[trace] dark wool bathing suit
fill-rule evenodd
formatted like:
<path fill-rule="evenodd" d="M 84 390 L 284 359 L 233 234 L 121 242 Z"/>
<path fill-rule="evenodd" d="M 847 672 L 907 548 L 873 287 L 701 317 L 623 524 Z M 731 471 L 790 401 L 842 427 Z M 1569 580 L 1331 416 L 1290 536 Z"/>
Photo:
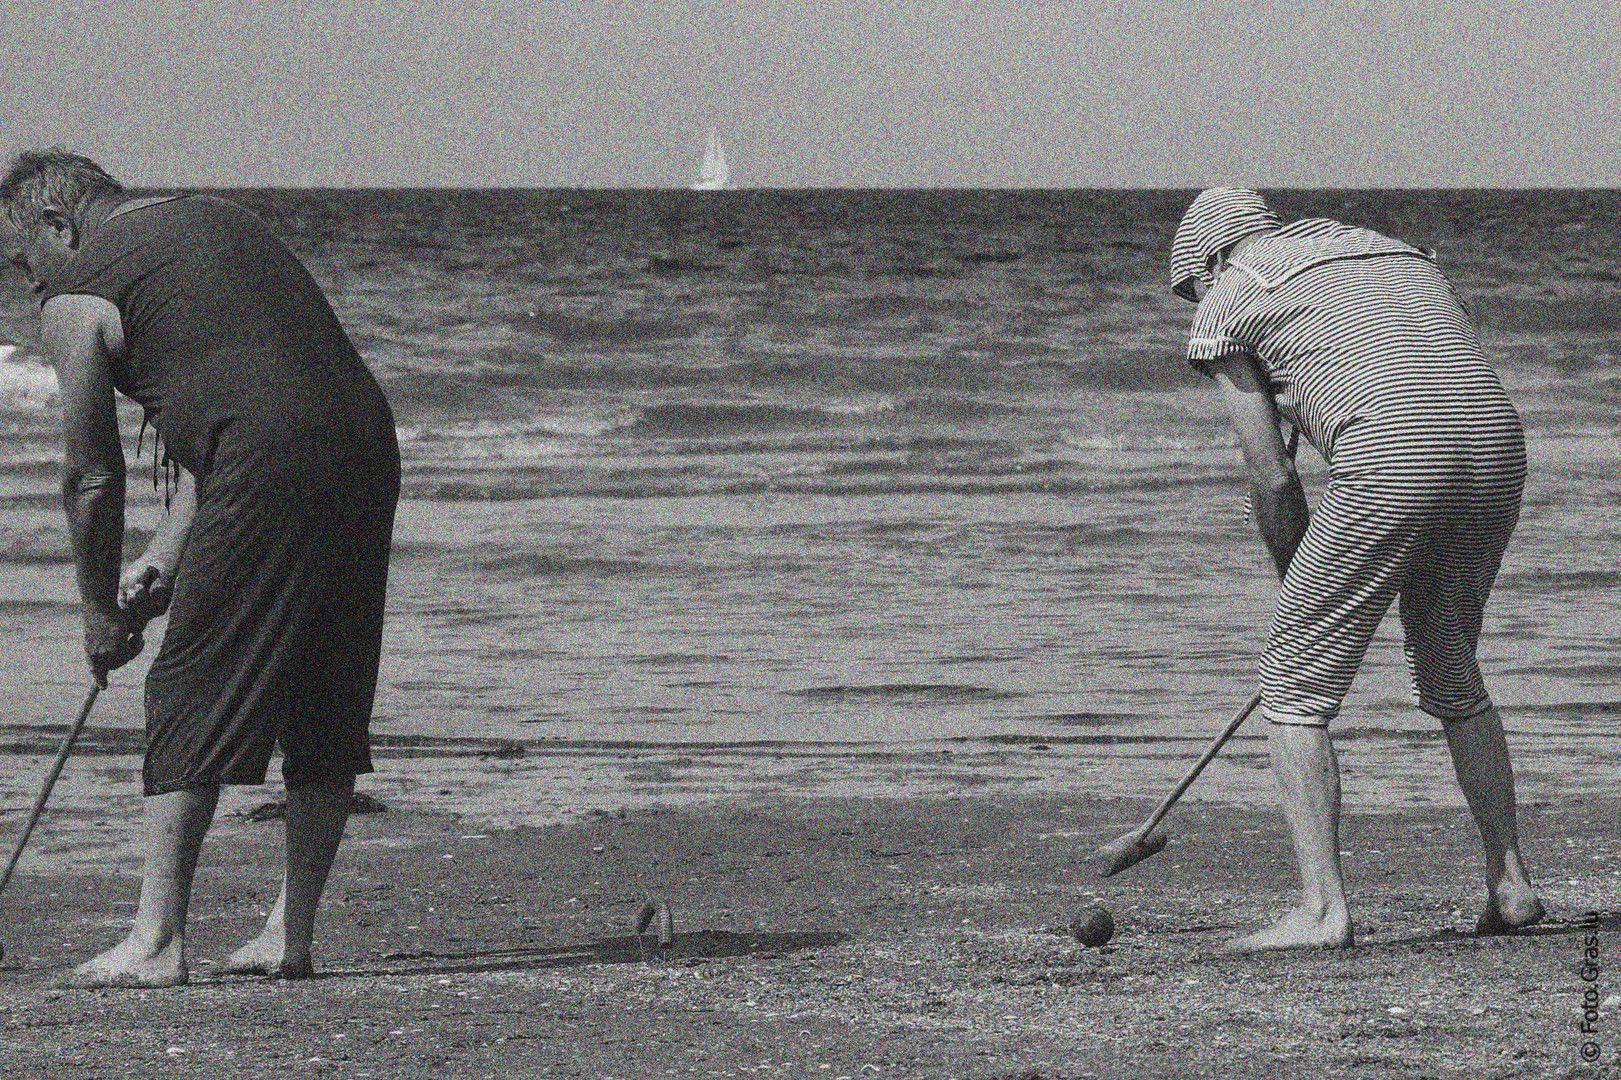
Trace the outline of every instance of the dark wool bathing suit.
<path fill-rule="evenodd" d="M 116 388 L 142 405 L 171 459 L 196 477 L 198 506 L 176 575 L 169 627 L 146 682 L 148 748 L 143 783 L 148 796 L 214 784 L 262 784 L 275 743 L 284 749 L 283 777 L 291 787 L 371 772 L 368 728 L 378 671 L 391 533 L 399 486 L 399 458 L 393 418 L 382 393 L 308 271 L 252 213 L 222 199 L 190 197 L 130 207 L 96 229 L 43 299 L 69 294 L 95 294 L 118 307 L 126 346 L 113 371 Z"/>
<path fill-rule="evenodd" d="M 1329 481 L 1283 580 L 1261 662 L 1262 712 L 1274 722 L 1326 725 L 1337 713 L 1381 619 L 1397 598 L 1417 706 L 1442 720 L 1468 718 L 1491 706 L 1475 656 L 1486 602 L 1518 517 L 1527 464 L 1522 424 L 1449 282 L 1427 254 L 1373 232 L 1315 218 L 1277 229 L 1239 248 L 1198 305 L 1187 355 L 1206 374 L 1209 362 L 1237 353 L 1257 357 L 1271 381 L 1281 412 L 1296 423 L 1329 464 Z"/>

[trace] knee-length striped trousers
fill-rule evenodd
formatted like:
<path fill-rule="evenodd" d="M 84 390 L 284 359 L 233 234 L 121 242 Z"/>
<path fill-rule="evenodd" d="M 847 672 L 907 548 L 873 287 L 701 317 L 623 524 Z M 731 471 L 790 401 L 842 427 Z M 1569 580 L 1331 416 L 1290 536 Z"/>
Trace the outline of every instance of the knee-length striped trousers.
<path fill-rule="evenodd" d="M 1380 621 L 1398 596 L 1407 662 L 1418 708 L 1445 720 L 1472 716 L 1491 705 L 1476 659 L 1484 607 L 1518 517 L 1526 469 L 1524 438 L 1518 417 L 1506 403 L 1501 410 L 1453 417 L 1380 417 L 1353 422 L 1338 438 L 1329 480 L 1281 586 L 1260 667 L 1263 713 L 1274 722 L 1325 725 L 1336 716 Z"/>

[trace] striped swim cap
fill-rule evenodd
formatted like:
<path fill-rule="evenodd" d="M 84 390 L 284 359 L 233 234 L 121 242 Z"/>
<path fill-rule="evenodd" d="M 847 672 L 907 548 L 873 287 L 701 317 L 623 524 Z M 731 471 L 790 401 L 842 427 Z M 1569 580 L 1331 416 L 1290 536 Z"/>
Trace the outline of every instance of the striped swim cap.
<path fill-rule="evenodd" d="M 1196 197 L 1180 221 L 1172 244 L 1171 263 L 1173 292 L 1190 301 L 1198 300 L 1193 284 L 1197 280 L 1209 285 L 1213 280 L 1211 265 L 1218 252 L 1256 232 L 1273 231 L 1281 227 L 1281 221 L 1258 193 L 1247 189 L 1216 187 L 1204 190 Z"/>

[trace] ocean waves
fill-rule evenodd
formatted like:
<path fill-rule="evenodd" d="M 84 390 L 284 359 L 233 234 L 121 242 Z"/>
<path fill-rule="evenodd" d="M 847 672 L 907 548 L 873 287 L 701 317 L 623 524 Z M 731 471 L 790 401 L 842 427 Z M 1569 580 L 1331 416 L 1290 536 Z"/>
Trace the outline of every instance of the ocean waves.
<path fill-rule="evenodd" d="M 1503 574 L 1497 584 L 1498 590 L 1546 596 L 1616 590 L 1621 588 L 1621 570 L 1574 570 L 1541 569 Z"/>
<path fill-rule="evenodd" d="M 487 395 L 482 410 L 470 406 L 479 394 L 448 374 L 413 376 L 418 388 L 433 380 L 451 389 L 418 394 L 399 410 L 407 494 L 425 499 L 505 501 L 553 496 L 599 495 L 621 497 L 786 491 L 831 494 L 913 491 L 1084 491 L 1107 485 L 1119 469 L 1140 466 L 1201 470 L 1230 455 L 1235 442 L 1212 397 L 1201 390 L 1159 393 L 1044 391 L 1019 393 L 924 389 L 904 393 L 809 390 L 742 391 L 726 387 L 661 388 L 657 391 L 553 389 Z"/>
<path fill-rule="evenodd" d="M 1074 497 L 1239 486 L 1225 446 L 1188 460 L 1185 451 L 1167 455 L 1172 461 L 1125 472 L 1100 458 L 1117 458 L 1119 451 L 1031 454 L 1017 447 L 1005 451 L 997 442 L 964 438 L 954 443 L 939 439 L 853 440 L 833 448 L 823 441 L 706 447 L 662 455 L 620 456 L 607 449 L 592 454 L 557 451 L 549 460 L 532 460 L 524 465 L 489 465 L 475 457 L 425 459 L 408 452 L 403 485 L 404 497 L 432 501 L 504 501 L 583 497 L 635 499 L 711 496 L 801 495 L 844 498 L 903 494 L 1004 495 L 1023 493 Z"/>
<path fill-rule="evenodd" d="M 920 391 L 1021 395 L 1092 390 L 1146 392 L 1184 389 L 1198 384 L 1196 374 L 1177 358 L 1174 344 L 1150 347 L 1123 341 L 1104 351 L 1077 350 L 1025 340 L 987 337 L 970 346 L 922 344 L 908 349 L 902 341 L 875 339 L 821 344 L 801 337 L 777 342 L 689 339 L 674 342 L 669 349 L 631 354 L 600 353 L 584 348 L 541 351 L 510 347 L 443 350 L 432 356 L 411 358 L 374 349 L 373 362 L 392 398 L 408 408 L 452 410 L 485 406 L 490 398 L 512 393 L 580 391 L 662 393 L 823 393 L 915 395 Z"/>
<path fill-rule="evenodd" d="M 50 524 L 31 524 L 21 528 L 0 526 L 0 565 L 25 566 L 71 566 L 74 562 L 72 543 L 58 512 L 50 515 Z M 153 530 L 133 526 L 125 529 L 124 546 L 126 560 L 139 555 L 151 541 Z"/>
<path fill-rule="evenodd" d="M 628 430 L 635 434 L 659 438 L 711 437 L 733 433 L 794 432 L 819 429 L 840 421 L 845 416 L 828 409 L 761 402 L 728 403 L 722 402 L 668 402 L 649 406 L 641 411 L 635 423 Z"/>
<path fill-rule="evenodd" d="M 587 396 L 552 405 L 538 401 L 527 410 L 513 403 L 486 410 L 480 419 L 463 419 L 454 414 L 422 417 L 400 424 L 403 437 L 421 442 L 461 443 L 469 447 L 492 437 L 509 442 L 527 437 L 586 440 L 612 436 L 665 441 L 712 440 L 866 427 L 901 430 L 929 426 L 971 428 L 984 421 L 1018 418 L 1025 410 L 1021 404 L 946 395 L 927 395 L 909 398 L 874 395 L 818 401 L 694 395 L 687 399 Z"/>
<path fill-rule="evenodd" d="M 425 499 L 505 501 L 592 493 L 616 497 L 787 491 L 836 495 L 910 491 L 1082 493 L 1098 489 L 1105 460 L 1125 477 L 1147 459 L 1178 484 L 1177 467 L 1202 471 L 1234 445 L 1214 394 L 1181 358 L 1191 311 L 1164 288 L 1165 252 L 1186 192 L 749 192 L 718 202 L 674 192 L 235 192 L 276 227 L 310 267 L 386 390 L 398 420 L 412 494 Z M 1612 226 L 1621 226 L 1621 202 L 1604 195 L 1461 193 L 1277 192 L 1287 215 L 1332 214 L 1439 248 L 1534 433 L 1600 429 L 1620 401 L 1621 325 L 1611 308 Z M 49 481 L 28 471 L 57 454 L 55 379 L 31 343 L 0 357 L 0 424 L 17 435 L 0 454 L 0 484 L 33 491 Z M 37 318 L 30 298 L 15 290 L 0 296 L 0 333 L 27 342 Z"/>
<path fill-rule="evenodd" d="M 1468 305 L 1471 314 L 1483 330 L 1517 334 L 1542 335 L 1556 334 L 1605 335 L 1613 341 L 1621 332 L 1621 305 L 1617 305 L 1613 295 L 1583 293 L 1560 295 L 1524 297 L 1486 295 L 1473 298 Z M 1586 279 L 1612 283 L 1618 278 L 1613 273 L 1597 279 L 1586 273 Z"/>
<path fill-rule="evenodd" d="M 33 359 L 19 356 L 20 351 L 15 345 L 0 345 L 0 414 L 18 411 L 31 413 L 55 407 L 59 402 L 59 389 L 54 369 Z"/>

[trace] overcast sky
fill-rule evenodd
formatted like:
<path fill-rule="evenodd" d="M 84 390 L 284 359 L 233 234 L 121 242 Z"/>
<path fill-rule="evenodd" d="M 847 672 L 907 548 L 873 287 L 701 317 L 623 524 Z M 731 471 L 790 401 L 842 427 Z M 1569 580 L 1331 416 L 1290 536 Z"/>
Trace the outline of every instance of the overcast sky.
<path fill-rule="evenodd" d="M 131 185 L 456 186 L 680 186 L 693 179 L 709 126 L 719 128 L 740 186 L 1192 186 L 1227 180 L 1266 186 L 1621 186 L 1621 3 L 1606 2 L 1447 2 L 1443 0 L 1239 0 L 934 0 L 661 0 L 655 3 L 517 0 L 18 0 L 8 3 L 0 43 L 0 146 L 61 143 L 90 154 Z"/>

